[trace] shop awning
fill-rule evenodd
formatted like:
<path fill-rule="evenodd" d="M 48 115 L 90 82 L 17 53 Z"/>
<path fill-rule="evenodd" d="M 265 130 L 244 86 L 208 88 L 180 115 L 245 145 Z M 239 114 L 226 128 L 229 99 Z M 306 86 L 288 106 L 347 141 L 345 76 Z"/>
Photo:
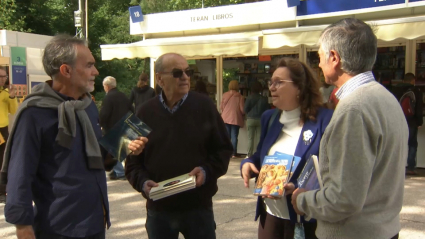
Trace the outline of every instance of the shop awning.
<path fill-rule="evenodd" d="M 252 32 L 248 33 L 242 33 L 200 36 L 184 37 L 169 38 L 153 39 L 149 39 L 142 41 L 129 44 L 105 45 L 101 45 L 101 50 L 102 60 L 106 60 L 130 58 L 145 58 L 149 57 L 156 58 L 165 53 L 173 52 L 178 53 L 188 58 L 201 57 L 226 56 L 253 56 L 258 55 L 258 39 L 262 32 Z"/>
<path fill-rule="evenodd" d="M 296 46 L 301 44 L 310 45 L 316 45 L 322 32 L 328 25 L 321 25 L 319 26 L 315 26 L 292 28 L 273 30 L 267 30 L 263 31 L 263 40 L 262 49 L 273 49 L 285 46 Z M 374 21 L 367 22 L 370 24 L 376 26 L 376 35 L 379 40 L 388 41 L 392 41 L 396 39 L 408 39 L 410 40 L 425 36 L 425 17 L 421 16 L 422 17 L 414 17 L 397 19 Z"/>
<path fill-rule="evenodd" d="M 9 65 L 10 59 L 9 57 L 1 57 L 0 55 L 0 65 Z"/>

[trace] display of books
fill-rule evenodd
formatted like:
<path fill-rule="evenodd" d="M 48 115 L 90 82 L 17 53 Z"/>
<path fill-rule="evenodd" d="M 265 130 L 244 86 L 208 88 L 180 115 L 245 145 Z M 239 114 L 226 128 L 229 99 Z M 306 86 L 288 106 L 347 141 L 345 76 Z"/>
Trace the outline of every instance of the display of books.
<path fill-rule="evenodd" d="M 179 193 L 192 189 L 196 187 L 196 177 L 194 176 L 189 176 L 189 174 L 186 174 L 179 176 L 157 183 L 160 185 L 157 187 L 153 187 L 150 192 L 148 197 L 154 201 Z"/>
<path fill-rule="evenodd" d="M 128 145 L 131 141 L 141 137 L 145 137 L 151 132 L 151 128 L 144 123 L 137 117 L 133 113 L 129 112 L 111 128 L 99 141 L 99 142 L 110 154 L 121 162 L 132 152 L 128 149 Z"/>
<path fill-rule="evenodd" d="M 284 185 L 289 182 L 291 178 L 293 173 L 298 166 L 301 158 L 294 156 L 278 152 L 277 151 L 274 155 L 265 157 L 258 177 L 254 191 L 254 196 L 271 196 L 281 198 L 284 194 Z"/>
<path fill-rule="evenodd" d="M 321 177 L 319 168 L 319 164 L 317 156 L 313 155 L 311 155 L 308 159 L 300 175 L 297 180 L 298 182 L 298 186 L 299 188 L 303 188 L 307 190 L 312 190 L 321 189 L 323 186 L 322 178 Z"/>

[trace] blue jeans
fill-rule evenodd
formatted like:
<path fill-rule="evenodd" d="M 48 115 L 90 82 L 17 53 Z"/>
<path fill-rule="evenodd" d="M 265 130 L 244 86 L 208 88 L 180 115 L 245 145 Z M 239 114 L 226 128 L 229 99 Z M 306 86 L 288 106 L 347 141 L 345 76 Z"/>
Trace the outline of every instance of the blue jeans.
<path fill-rule="evenodd" d="M 183 234 L 185 239 L 216 239 L 215 231 L 216 227 L 212 208 L 198 208 L 200 209 L 195 209 L 183 211 L 157 211 L 148 209 L 146 222 L 145 226 L 148 234 L 149 239 L 177 239 L 179 235 L 179 232 Z"/>
<path fill-rule="evenodd" d="M 238 138 L 239 130 L 240 126 L 237 125 L 225 124 L 226 127 L 228 132 L 231 139 L 231 141 L 233 148 L 233 155 L 235 156 L 237 153 Z"/>
<path fill-rule="evenodd" d="M 408 163 L 407 169 L 411 171 L 412 171 L 415 169 L 416 165 L 416 157 L 418 144 L 417 140 L 418 128 L 416 127 L 409 127 L 409 131 L 408 148 L 408 152 L 407 165 Z"/>
<path fill-rule="evenodd" d="M 121 162 L 118 161 L 116 165 L 113 167 L 113 171 L 114 171 L 117 177 L 121 177 L 125 176 L 125 171 L 123 166 Z"/>

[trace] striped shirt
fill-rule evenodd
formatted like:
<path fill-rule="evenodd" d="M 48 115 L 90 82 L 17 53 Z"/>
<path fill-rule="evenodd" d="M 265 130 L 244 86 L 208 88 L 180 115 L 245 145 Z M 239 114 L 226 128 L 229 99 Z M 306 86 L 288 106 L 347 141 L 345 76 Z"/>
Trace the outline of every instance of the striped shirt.
<path fill-rule="evenodd" d="M 342 85 L 339 89 L 335 94 L 336 97 L 340 100 L 347 96 L 361 86 L 370 82 L 375 81 L 374 77 L 371 71 L 366 71 L 368 72 L 361 73 L 353 77 Z"/>
<path fill-rule="evenodd" d="M 166 102 L 163 96 L 163 92 L 162 91 L 159 95 L 159 99 L 160 101 L 167 110 L 172 114 L 176 112 L 184 102 L 186 99 L 188 95 L 188 93 L 186 93 L 180 101 L 171 109 L 167 106 Z"/>

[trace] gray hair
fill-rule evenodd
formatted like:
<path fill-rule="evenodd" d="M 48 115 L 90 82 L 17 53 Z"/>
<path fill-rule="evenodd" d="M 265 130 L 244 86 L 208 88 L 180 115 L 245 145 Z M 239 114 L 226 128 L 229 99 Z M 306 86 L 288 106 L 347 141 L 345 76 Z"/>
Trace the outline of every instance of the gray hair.
<path fill-rule="evenodd" d="M 330 51 L 333 50 L 339 54 L 341 58 L 341 69 L 346 73 L 350 75 L 356 75 L 367 71 L 371 71 L 376 60 L 377 50 L 377 38 L 369 25 L 360 20 L 352 18 L 345 18 L 329 26 L 323 31 L 319 40 L 319 44 L 328 61 L 330 55 Z"/>
<path fill-rule="evenodd" d="M 108 77 L 105 77 L 103 81 L 103 85 L 105 85 L 115 88 L 117 84 L 116 85 L 116 80 L 115 78 L 111 76 L 106 76 Z"/>
<path fill-rule="evenodd" d="M 177 53 L 165 53 L 158 58 L 155 63 L 155 73 L 158 73 L 164 71 L 164 67 L 163 62 L 165 58 L 173 56 L 178 56 L 183 58 L 184 60 L 185 58 L 183 56 Z"/>
<path fill-rule="evenodd" d="M 58 73 L 62 64 L 68 64 L 74 66 L 76 61 L 77 55 L 77 45 L 87 46 L 86 40 L 73 37 L 69 35 L 65 34 L 60 34 L 52 38 L 45 47 L 42 59 L 44 69 L 46 74 L 52 77 Z"/>

